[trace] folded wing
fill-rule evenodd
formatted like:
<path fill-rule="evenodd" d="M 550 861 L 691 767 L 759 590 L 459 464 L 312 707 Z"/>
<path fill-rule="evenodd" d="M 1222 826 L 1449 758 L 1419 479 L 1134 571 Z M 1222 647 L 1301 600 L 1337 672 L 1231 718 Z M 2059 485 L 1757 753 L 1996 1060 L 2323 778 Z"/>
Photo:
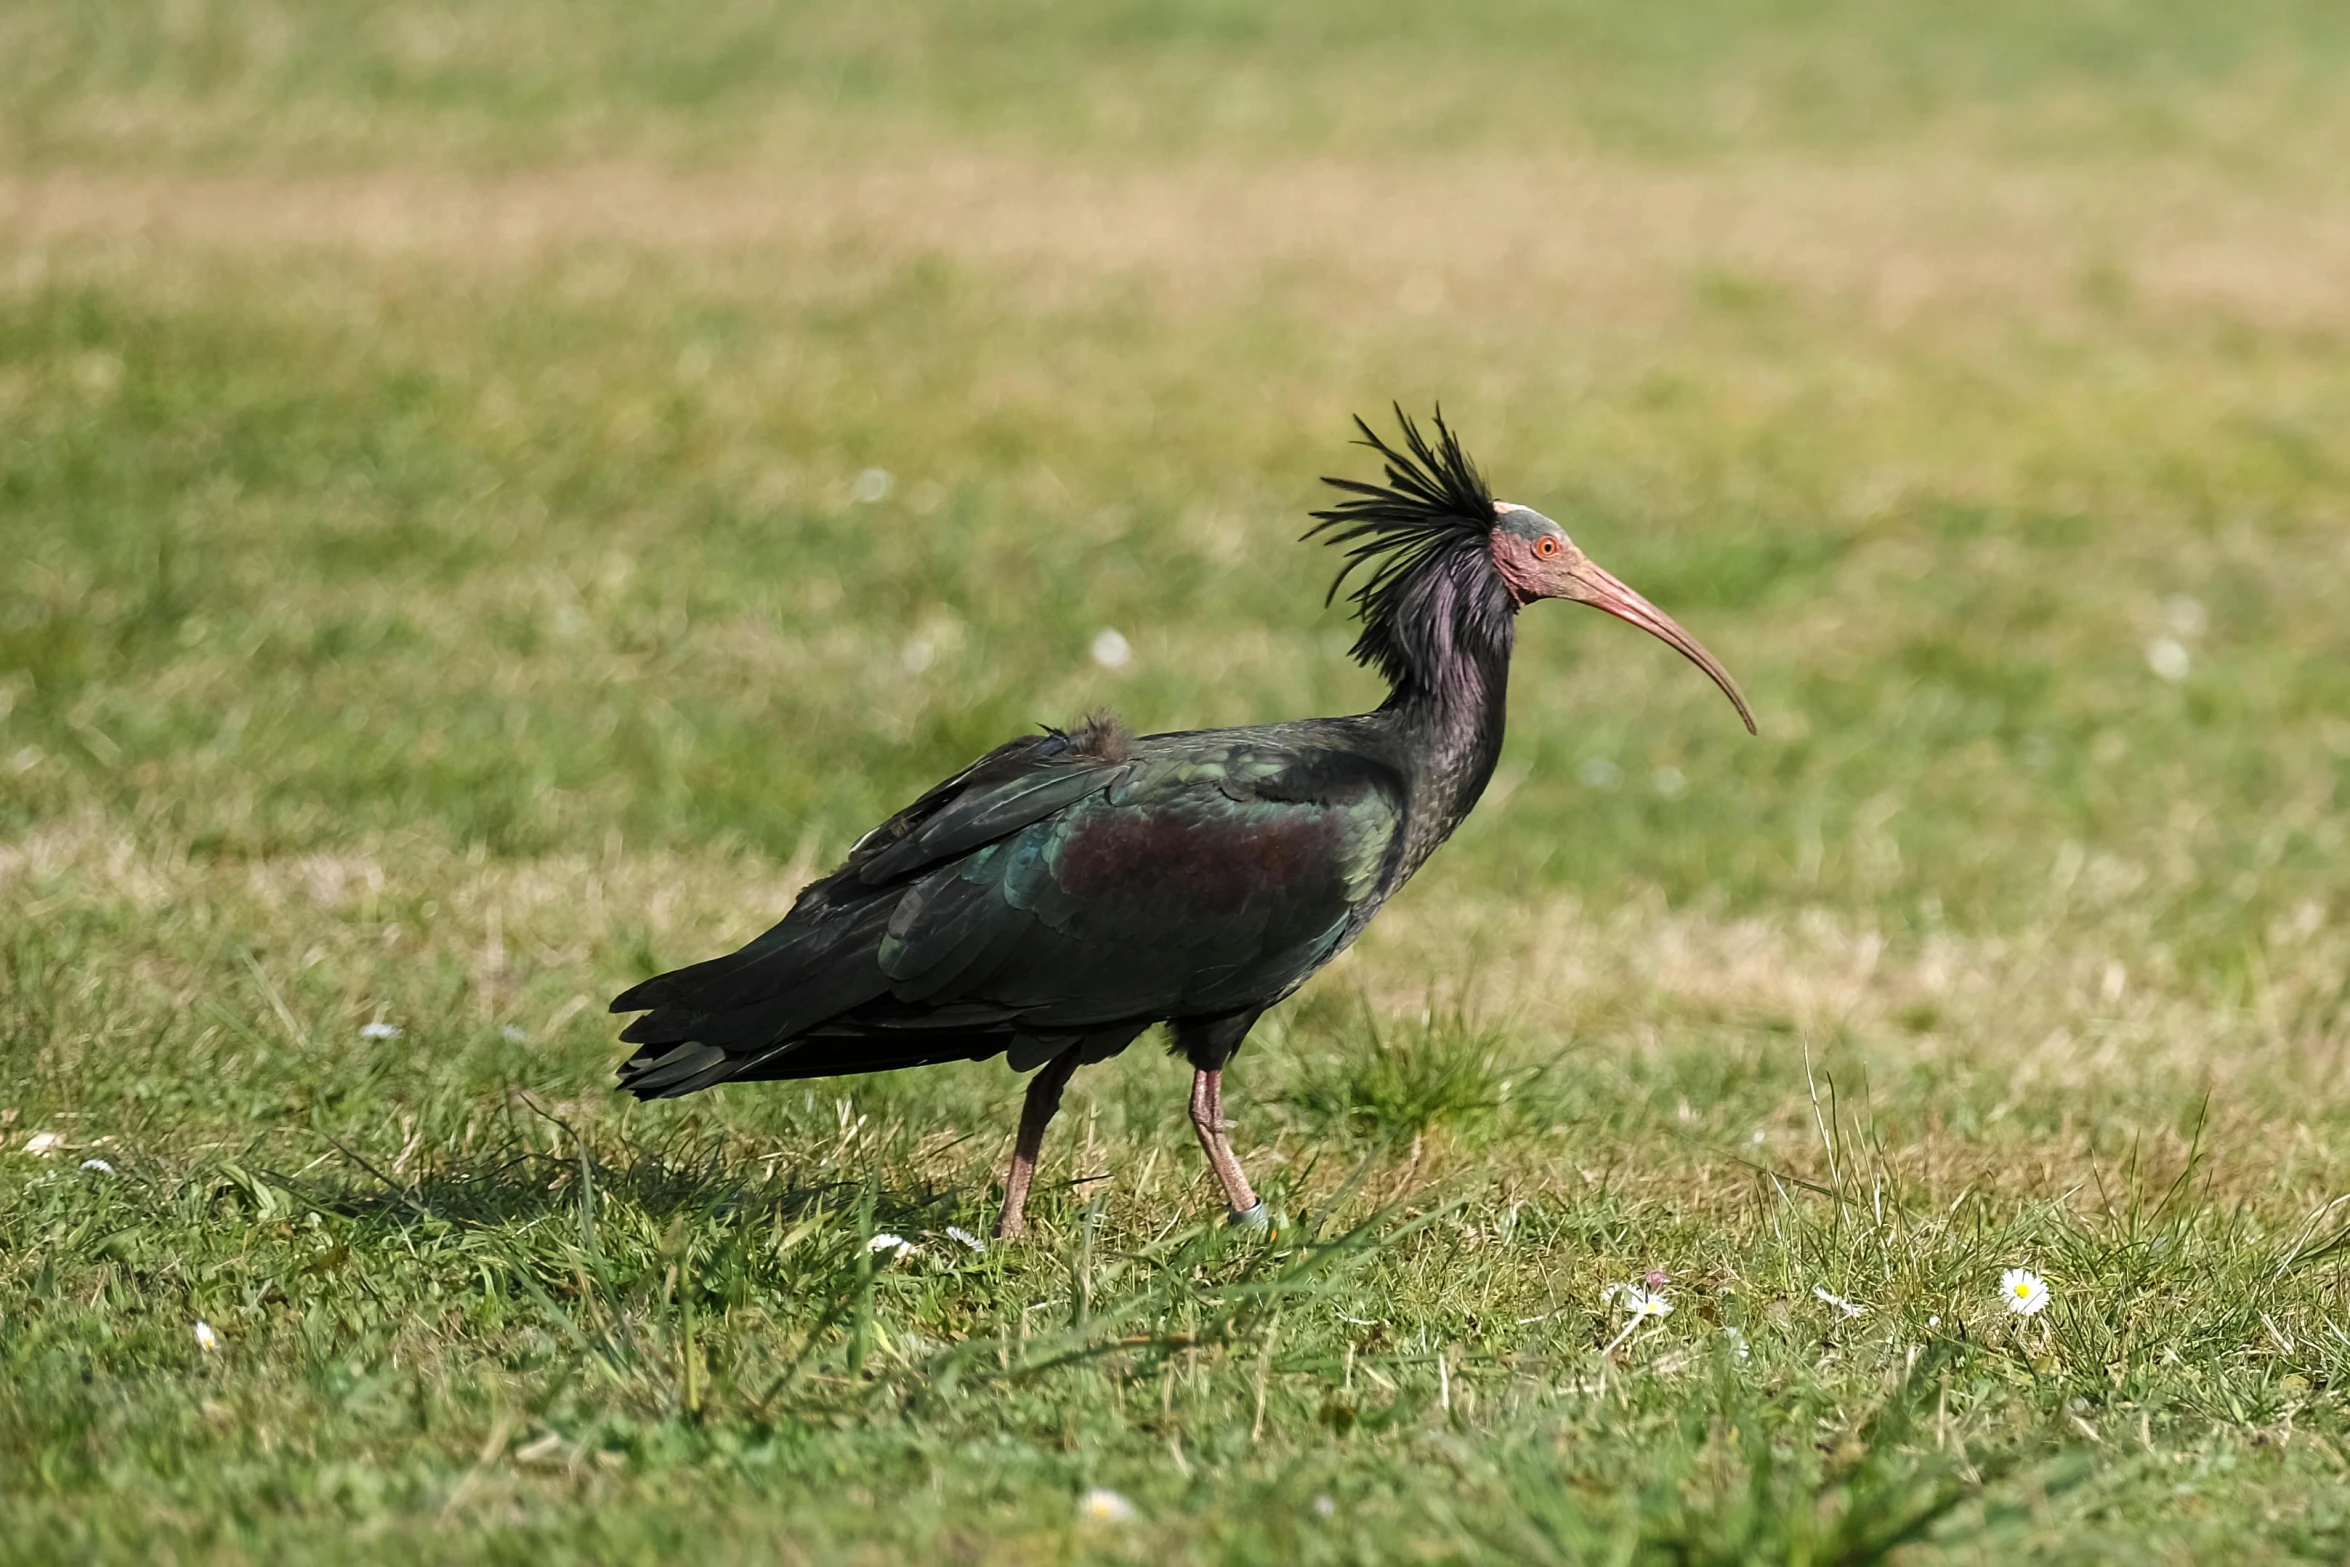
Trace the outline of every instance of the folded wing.
<path fill-rule="evenodd" d="M 730 1079 L 833 1075 L 1009 1052 L 1023 1070 L 1075 1046 L 1097 1060 L 1161 1019 L 1222 1014 L 1267 1005 L 1296 988 L 1354 932 L 1392 869 L 1404 791 L 1386 769 L 1352 755 L 1233 730 L 1100 743 L 1050 732 L 1002 747 L 866 836 L 839 870 L 809 888 L 782 922 L 735 954 L 648 980 L 615 1000 L 614 1011 L 643 1011 L 622 1036 L 643 1048 L 621 1068 L 622 1085 L 645 1097 L 678 1095 Z"/>

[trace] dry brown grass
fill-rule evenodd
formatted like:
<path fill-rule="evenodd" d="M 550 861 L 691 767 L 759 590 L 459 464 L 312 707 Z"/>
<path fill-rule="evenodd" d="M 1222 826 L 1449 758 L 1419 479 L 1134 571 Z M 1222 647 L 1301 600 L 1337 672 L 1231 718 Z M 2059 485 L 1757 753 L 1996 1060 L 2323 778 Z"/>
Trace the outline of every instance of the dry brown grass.
<path fill-rule="evenodd" d="M 679 172 L 634 162 L 549 167 L 506 178 L 395 171 L 300 177 L 49 173 L 0 176 L 0 241 L 19 256 L 101 250 L 162 261 L 177 250 L 354 255 L 374 267 L 416 262 L 496 270 L 535 267 L 594 246 L 803 265 L 838 256 L 945 256 L 1054 294 L 1141 282 L 1172 303 L 1227 304 L 1272 286 L 1309 282 L 1322 311 L 1552 326 L 1654 320 L 1686 306 L 1691 288 L 1785 290 L 1889 326 L 1947 313 L 2060 321 L 2126 293 L 2149 308 L 2216 315 L 2275 330 L 2341 331 L 2350 319 L 2350 201 L 2310 182 L 2243 184 L 2204 170 L 2038 169 L 1962 156 L 1893 165 L 1779 158 L 1684 169 L 1594 158 L 1463 157 L 1404 163 L 1325 157 L 1114 164 L 933 147 L 919 156 L 860 166 L 785 163 L 720 172 Z"/>

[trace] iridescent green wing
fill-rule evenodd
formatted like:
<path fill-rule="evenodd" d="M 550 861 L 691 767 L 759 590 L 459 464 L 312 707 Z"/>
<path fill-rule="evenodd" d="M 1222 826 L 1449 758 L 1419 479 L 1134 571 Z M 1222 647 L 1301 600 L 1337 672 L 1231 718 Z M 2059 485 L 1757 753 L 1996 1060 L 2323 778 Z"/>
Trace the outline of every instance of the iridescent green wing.
<path fill-rule="evenodd" d="M 1208 1014 L 1268 1003 L 1287 993 L 1327 960 L 1387 876 L 1401 825 L 1402 786 L 1389 770 L 1351 754 L 1197 735 L 1142 743 L 1118 776 L 1023 829 L 925 875 L 897 902 L 878 955 L 900 1003 L 958 1003 L 956 1019 L 996 1018 L 1044 1027 L 1088 1027 L 1126 1018 Z"/>

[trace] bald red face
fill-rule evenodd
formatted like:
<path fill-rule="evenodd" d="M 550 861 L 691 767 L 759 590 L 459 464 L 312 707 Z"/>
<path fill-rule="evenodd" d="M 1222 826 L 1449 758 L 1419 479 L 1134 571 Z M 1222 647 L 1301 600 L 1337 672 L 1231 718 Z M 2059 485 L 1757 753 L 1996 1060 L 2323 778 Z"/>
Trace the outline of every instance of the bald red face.
<path fill-rule="evenodd" d="M 1750 732 L 1756 730 L 1753 716 L 1736 684 L 1713 656 L 1666 614 L 1582 553 L 1553 521 L 1526 507 L 1498 501 L 1490 543 L 1493 564 L 1520 609 L 1539 599 L 1564 598 L 1589 605 L 1641 628 L 1665 642 L 1705 672 L 1733 703 Z"/>
<path fill-rule="evenodd" d="M 1493 563 L 1520 608 L 1538 599 L 1573 596 L 1570 570 L 1580 554 L 1556 524 L 1529 508 L 1506 502 L 1496 502 L 1497 521 L 1489 540 Z"/>

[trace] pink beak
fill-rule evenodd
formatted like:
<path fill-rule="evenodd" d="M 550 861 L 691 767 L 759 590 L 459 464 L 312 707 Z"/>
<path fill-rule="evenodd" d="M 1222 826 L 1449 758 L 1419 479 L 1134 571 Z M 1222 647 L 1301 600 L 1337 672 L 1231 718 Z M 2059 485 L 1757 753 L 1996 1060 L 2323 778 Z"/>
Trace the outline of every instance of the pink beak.
<path fill-rule="evenodd" d="M 1668 644 L 1706 673 L 1734 705 L 1750 733 L 1759 732 L 1745 698 L 1727 671 L 1702 645 L 1671 618 L 1610 573 L 1585 557 L 1568 571 L 1574 586 L 1567 596 L 1608 613 L 1646 631 Z"/>

